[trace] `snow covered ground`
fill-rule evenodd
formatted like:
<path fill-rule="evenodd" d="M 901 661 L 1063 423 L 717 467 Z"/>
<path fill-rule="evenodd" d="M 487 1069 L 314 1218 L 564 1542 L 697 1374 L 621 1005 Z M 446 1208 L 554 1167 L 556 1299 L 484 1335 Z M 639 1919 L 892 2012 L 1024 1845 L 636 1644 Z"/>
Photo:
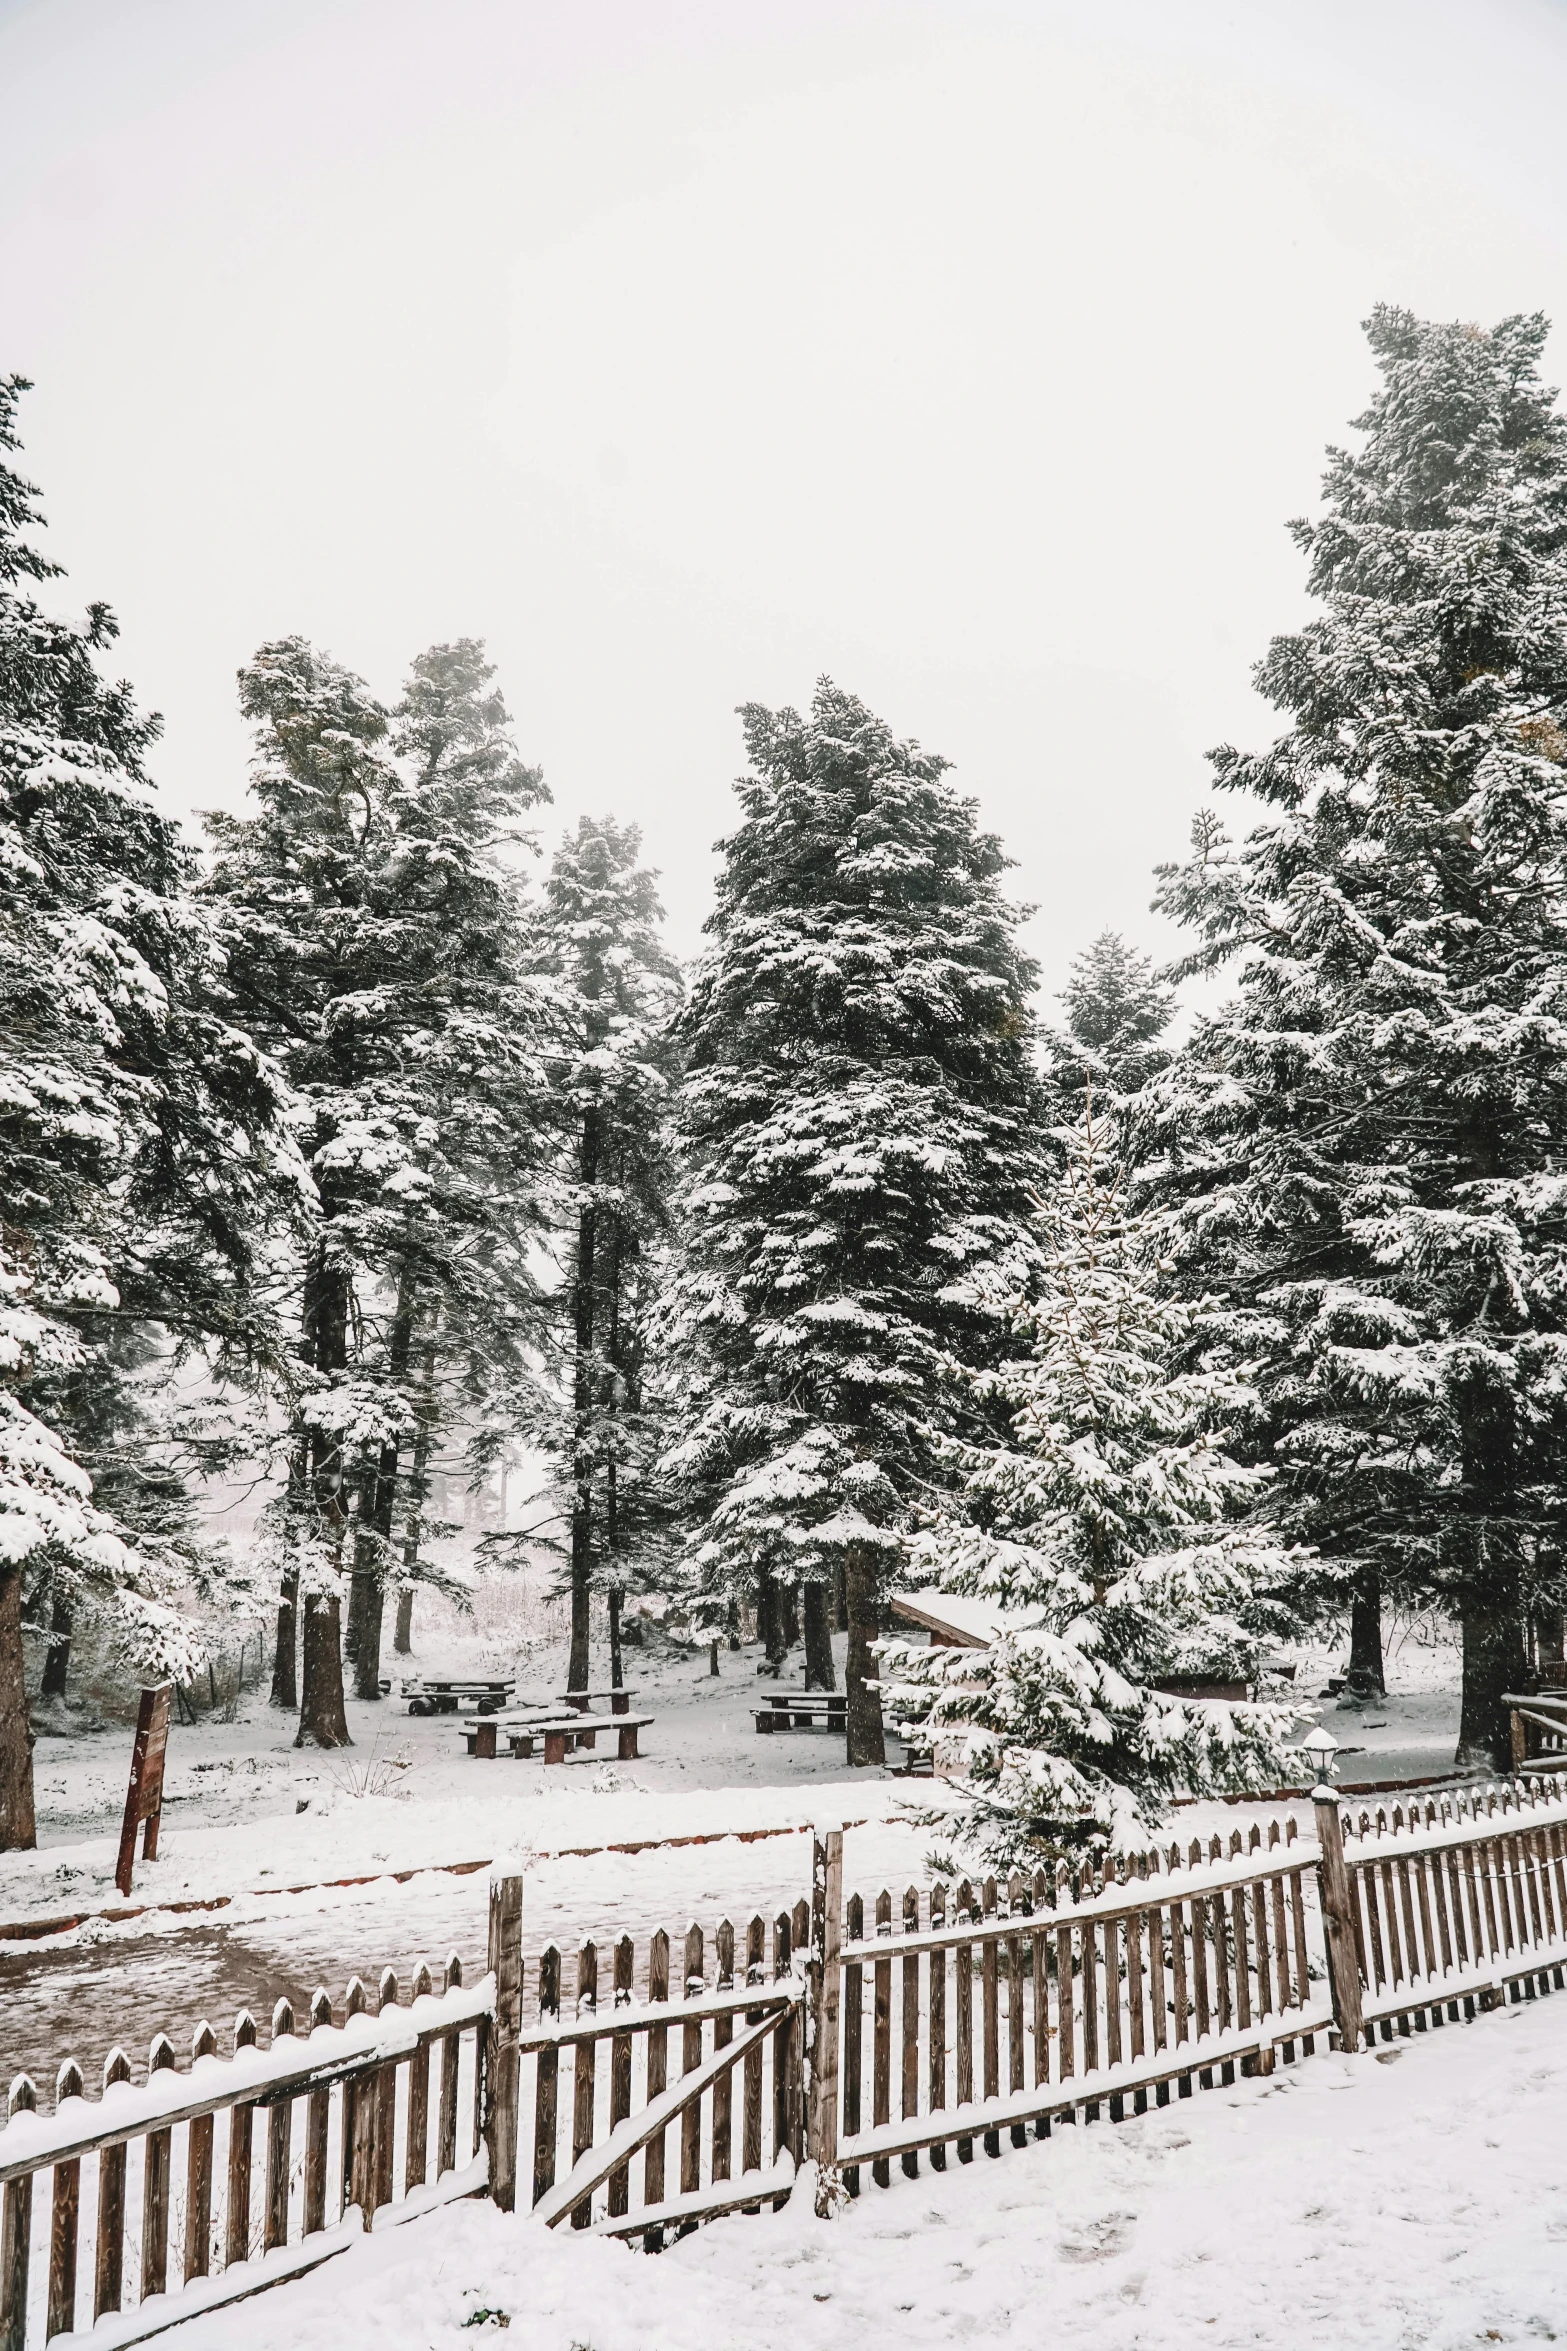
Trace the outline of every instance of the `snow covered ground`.
<path fill-rule="evenodd" d="M 1059 2129 L 1048 2142 L 866 2192 L 835 2220 L 817 2222 L 801 2189 L 784 2215 L 713 2222 L 657 2258 L 470 2204 L 372 2239 L 307 2281 L 186 2326 L 165 2339 L 190 2351 L 331 2351 L 373 2341 L 381 2351 L 459 2351 L 501 2328 L 518 2351 L 724 2351 L 778 2338 L 802 2351 L 1060 2343 L 1079 2351 L 1194 2351 L 1195 2345 L 1417 2351 L 1567 2339 L 1567 1999 L 1550 1998 L 1349 2058 L 1331 2054 L 1116 2125 Z"/>
<path fill-rule="evenodd" d="M 756 1650 L 722 1655 L 719 1680 L 708 1677 L 706 1651 L 667 1650 L 637 1663 L 638 1706 L 658 1717 L 634 1765 L 600 1753 L 562 1765 L 468 1757 L 455 1719 L 410 1717 L 401 1699 L 348 1707 L 355 1747 L 331 1757 L 291 1746 L 291 1724 L 251 1693 L 233 1724 L 210 1718 L 171 1731 L 159 1858 L 136 1864 L 132 1920 L 93 1915 L 125 1908 L 112 1882 L 131 1736 L 122 1724 L 82 1739 L 39 1739 L 40 1850 L 0 1858 L 0 1923 L 23 1927 L 88 1913 L 84 1925 L 40 1939 L 0 1941 L 0 2068 L 50 2080 L 64 2056 L 77 2056 L 91 2080 L 118 2041 L 140 2075 L 153 2032 L 168 2029 L 182 2053 L 202 2017 L 224 2034 L 242 2003 L 264 2018 L 280 1993 L 298 2000 L 323 1982 L 340 2002 L 349 1973 L 395 1967 L 405 1982 L 421 1959 L 437 1969 L 454 1948 L 468 1968 L 484 1964 L 488 1874 L 450 1875 L 444 1866 L 516 1853 L 526 1865 L 525 1946 L 531 1953 L 553 1940 L 572 1951 L 585 1933 L 669 1930 L 791 1904 L 809 1887 L 808 1838 L 754 1832 L 850 1822 L 850 1865 L 874 1885 L 921 1876 L 930 1838 L 906 1816 L 929 1800 L 929 1785 L 844 1767 L 842 1741 L 822 1734 L 757 1735 L 747 1708 L 756 1693 Z M 562 1687 L 564 1659 L 550 1650 L 529 1664 L 529 1685 Z M 607 1847 L 662 1842 L 666 1849 L 632 1854 Z M 336 1887 L 329 1880 L 369 1874 L 374 1884 Z"/>
<path fill-rule="evenodd" d="M 629 1675 L 638 1709 L 656 1716 L 636 1763 L 617 1763 L 612 1739 L 559 1767 L 502 1756 L 484 1763 L 466 1755 L 457 1717 L 410 1717 L 399 1694 L 375 1704 L 348 1703 L 353 1748 L 332 1754 L 294 1748 L 291 1723 L 250 1692 L 233 1724 L 209 1716 L 171 1728 L 159 1857 L 136 1865 L 135 1902 L 168 1903 L 382 1869 L 411 1869 L 487 1857 L 500 1850 L 537 1852 L 813 1819 L 823 1808 L 864 1812 L 863 1788 L 897 1789 L 883 1771 L 847 1773 L 841 1739 L 813 1733 L 757 1735 L 748 1708 L 757 1701 L 756 1649 L 722 1653 L 720 1678 L 709 1678 L 706 1653 L 666 1649 L 636 1661 Z M 0 1859 L 0 1922 L 119 1906 L 112 1880 L 131 1741 L 123 1724 L 81 1738 L 40 1737 L 36 1757 L 40 1812 L 40 1850 Z M 564 1686 L 564 1656 L 550 1649 L 525 1665 L 526 1684 L 547 1694 Z M 437 1656 L 414 1669 L 479 1671 L 474 1658 Z"/>
<path fill-rule="evenodd" d="M 281 1993 L 298 2002 L 323 1982 L 339 2001 L 350 1973 L 440 1965 L 454 1948 L 469 1968 L 484 1961 L 487 1875 L 450 1876 L 443 1865 L 517 1852 L 526 1860 L 525 1948 L 574 1948 L 583 1936 L 768 1914 L 804 1891 L 808 1854 L 800 1834 L 754 1840 L 755 1831 L 847 1822 L 846 1883 L 867 1893 L 923 1879 L 932 1835 L 917 1819 L 933 1788 L 879 1771 L 847 1771 L 840 1739 L 821 1733 L 756 1734 L 757 1650 L 720 1651 L 720 1677 L 709 1677 L 706 1654 L 654 1637 L 627 1661 L 638 1707 L 657 1717 L 634 1764 L 602 1753 L 563 1765 L 468 1758 L 453 1718 L 410 1718 L 401 1698 L 348 1707 L 355 1747 L 332 1756 L 292 1747 L 292 1724 L 250 1691 L 230 1723 L 213 1714 L 171 1730 L 159 1858 L 136 1864 L 133 1919 L 100 1916 L 124 1907 L 112 1883 L 131 1737 L 127 1724 L 37 1742 L 40 1850 L 0 1857 L 0 1929 L 83 1915 L 86 1923 L 42 1939 L 0 1941 L 0 2073 L 25 2068 L 46 2082 L 68 2054 L 93 2078 L 117 2041 L 140 2074 L 153 2032 L 168 2029 L 182 2053 L 203 2017 L 224 2034 L 242 2003 L 264 2020 Z M 1453 1650 L 1406 1641 L 1391 1651 L 1393 1695 L 1370 1708 L 1322 1708 L 1345 1750 L 1345 1779 L 1389 1777 L 1448 1768 L 1457 1724 Z M 549 1621 L 493 1619 L 464 1622 L 429 1611 L 415 1670 L 478 1672 L 521 1663 L 529 1689 L 563 1687 L 565 1647 Z M 1302 1656 L 1300 1691 L 1320 1690 L 1335 1660 L 1328 1651 Z M 721 1841 L 632 1854 L 613 1846 L 716 1835 Z M 1211 1824 L 1209 1807 L 1176 1815 L 1170 1830 L 1184 1839 Z M 330 1880 L 375 1875 L 372 1885 L 336 1886 Z"/>

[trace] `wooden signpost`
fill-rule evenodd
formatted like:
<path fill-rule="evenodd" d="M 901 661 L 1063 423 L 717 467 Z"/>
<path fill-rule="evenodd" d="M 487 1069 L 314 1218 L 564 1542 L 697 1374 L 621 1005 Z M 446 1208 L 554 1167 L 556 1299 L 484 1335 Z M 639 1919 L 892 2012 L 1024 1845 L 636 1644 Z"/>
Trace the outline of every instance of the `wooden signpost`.
<path fill-rule="evenodd" d="M 123 1897 L 131 1895 L 137 1824 L 145 1822 L 142 1856 L 145 1861 L 156 1857 L 163 1795 L 164 1768 L 173 1683 L 142 1690 L 115 1880 Z"/>

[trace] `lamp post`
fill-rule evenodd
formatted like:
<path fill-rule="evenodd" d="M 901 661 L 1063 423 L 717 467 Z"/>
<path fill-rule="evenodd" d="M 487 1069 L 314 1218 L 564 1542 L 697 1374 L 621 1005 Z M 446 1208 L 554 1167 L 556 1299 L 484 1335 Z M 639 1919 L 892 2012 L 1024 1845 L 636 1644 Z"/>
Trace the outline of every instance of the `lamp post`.
<path fill-rule="evenodd" d="M 1339 1742 L 1320 1724 L 1301 1741 L 1301 1748 L 1314 1770 L 1316 1787 L 1329 1788 Z"/>

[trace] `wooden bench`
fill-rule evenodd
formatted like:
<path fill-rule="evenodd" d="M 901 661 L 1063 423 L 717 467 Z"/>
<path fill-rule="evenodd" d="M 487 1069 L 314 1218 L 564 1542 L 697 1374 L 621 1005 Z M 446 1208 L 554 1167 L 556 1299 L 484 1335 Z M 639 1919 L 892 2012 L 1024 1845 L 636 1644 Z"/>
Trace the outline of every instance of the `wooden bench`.
<path fill-rule="evenodd" d="M 840 1691 L 804 1691 L 778 1690 L 752 1708 L 758 1733 L 768 1733 L 781 1730 L 821 1728 L 830 1731 L 846 1731 L 847 1693 Z"/>
<path fill-rule="evenodd" d="M 526 1760 L 534 1755 L 536 1742 L 543 1741 L 543 1760 L 546 1764 L 563 1763 L 568 1753 L 578 1749 L 595 1750 L 599 1730 L 613 1730 L 617 1736 L 617 1760 L 639 1759 L 639 1731 L 656 1720 L 651 1714 L 588 1717 L 575 1710 L 563 1715 L 543 1715 L 513 1722 L 484 1719 L 462 1730 L 467 1752 L 480 1759 L 494 1759 L 498 1751 L 498 1737 L 503 1734 L 512 1756 Z"/>

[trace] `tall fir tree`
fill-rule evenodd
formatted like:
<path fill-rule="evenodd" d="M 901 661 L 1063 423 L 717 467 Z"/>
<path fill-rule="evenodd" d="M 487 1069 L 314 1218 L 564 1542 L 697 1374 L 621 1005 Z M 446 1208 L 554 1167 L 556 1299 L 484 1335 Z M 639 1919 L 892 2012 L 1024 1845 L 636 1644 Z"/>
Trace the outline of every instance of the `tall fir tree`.
<path fill-rule="evenodd" d="M 677 967 L 663 943 L 655 876 L 642 865 L 638 828 L 583 817 L 557 850 L 545 892 L 544 926 L 557 1028 L 551 1060 L 552 1100 L 560 1147 L 559 1405 L 545 1413 L 539 1432 L 557 1464 L 563 1514 L 569 1523 L 571 1622 L 568 1687 L 589 1688 L 590 1597 L 599 1589 L 606 1600 L 613 1686 L 623 1685 L 622 1604 L 627 1589 L 650 1576 L 665 1546 L 655 1464 L 661 1427 L 647 1361 L 649 1327 L 667 1243 L 673 1050 L 668 1027 L 680 1000 Z"/>
<path fill-rule="evenodd" d="M 1381 379 L 1354 451 L 1330 450 L 1321 518 L 1292 525 L 1320 610 L 1302 631 L 1272 643 L 1256 683 L 1291 723 L 1268 751 L 1214 753 L 1215 783 L 1256 803 L 1257 825 L 1235 847 L 1210 811 L 1196 821 L 1192 861 L 1164 875 L 1161 905 L 1201 934 L 1186 971 L 1236 970 L 1236 991 L 1154 1088 L 1196 1282 L 1228 1293 L 1236 1347 L 1261 1356 L 1276 1455 L 1290 1467 L 1300 1530 L 1356 1571 L 1459 1618 L 1464 1650 L 1461 1756 L 1507 1760 L 1504 1694 L 1524 1676 L 1530 1615 L 1562 1606 L 1564 1501 L 1562 1137 L 1567 1128 L 1567 429 L 1538 373 L 1546 321 L 1516 316 L 1487 331 L 1383 308 L 1367 324 Z"/>
<path fill-rule="evenodd" d="M 1148 957 L 1131 948 L 1115 931 L 1107 930 L 1073 961 L 1062 999 L 1066 1013 L 1065 1027 L 1046 1031 L 1043 1041 L 1054 1090 L 1063 1109 L 1076 1117 L 1090 1092 L 1101 1114 L 1118 1111 L 1166 1065 L 1171 1055 L 1163 1040 L 1173 1014 L 1173 996 Z"/>
<path fill-rule="evenodd" d="M 533 949 L 512 854 L 521 817 L 543 794 L 540 776 L 518 759 L 482 648 L 466 640 L 419 657 L 400 707 L 390 715 L 357 678 L 297 638 L 265 646 L 241 676 L 241 705 L 256 727 L 255 816 L 209 818 L 215 851 L 207 889 L 221 914 L 234 1005 L 269 1037 L 304 1103 L 320 1217 L 299 1278 L 297 1362 L 287 1492 L 276 1512 L 280 1580 L 275 1701 L 293 1705 L 296 1613 L 300 1619 L 300 1743 L 346 1744 L 342 1599 L 358 1696 L 378 1696 L 384 1589 L 416 1566 L 424 1464 L 460 1387 L 467 1411 L 480 1412 L 487 1381 L 511 1376 L 532 1333 L 531 1188 L 537 1166 L 540 997 L 525 968 Z"/>
<path fill-rule="evenodd" d="M 726 842 L 710 939 L 683 1018 L 684 1261 L 672 1314 L 695 1388 L 692 1430 L 668 1464 L 701 1537 L 698 1558 L 714 1606 L 753 1595 L 776 1669 L 780 1594 L 802 1593 L 808 1682 L 832 1683 L 832 1594 L 840 1578 L 848 1617 L 847 1714 L 850 1763 L 881 1761 L 884 1738 L 871 1654 L 916 1497 L 940 1473 L 939 1436 L 966 1408 L 949 1366 L 994 1344 L 997 1330 L 977 1288 L 981 1269 L 1027 1255 L 1028 1186 L 1037 1164 L 1040 1107 L 1027 1002 L 1034 975 L 998 882 L 1006 860 L 933 755 L 898 739 L 854 697 L 821 680 L 808 716 L 747 705 L 742 715 L 751 771 L 738 782 L 743 821 Z"/>
<path fill-rule="evenodd" d="M 919 1538 L 924 1561 L 946 1589 L 985 1599 L 997 1608 L 997 1638 L 983 1651 L 884 1643 L 880 1658 L 911 1739 L 937 1759 L 965 1801 L 959 1833 L 1000 1870 L 1033 1865 L 1046 1853 L 1121 1841 L 1157 1826 L 1171 1797 L 1266 1789 L 1288 1775 L 1288 1712 L 1197 1697 L 1189 1685 L 1258 1679 L 1268 1645 L 1293 1628 L 1279 1597 L 1298 1567 L 1258 1512 L 1272 1472 L 1239 1462 L 1228 1441 L 1257 1405 L 1242 1373 L 1200 1365 L 1203 1307 L 1179 1297 L 1159 1261 L 1160 1214 L 1127 1208 L 1128 1173 L 1111 1144 L 1112 1122 L 1088 1104 L 1079 1127 L 1064 1134 L 1065 1169 L 1043 1194 L 1042 1273 L 1035 1296 L 996 1296 L 1022 1352 L 970 1379 L 986 1406 L 1002 1408 L 1002 1434 L 986 1441 L 950 1439 L 943 1450 L 960 1474 L 960 1491 Z"/>
<path fill-rule="evenodd" d="M 22 378 L 0 381 L 0 1194 L 0 1846 L 34 1840 L 22 1616 L 52 1631 L 57 1656 L 80 1618 L 96 1618 L 139 1671 L 186 1673 L 200 1652 L 188 1608 L 211 1564 L 192 1519 L 190 1473 L 222 1465 L 279 1351 L 256 1281 L 257 1250 L 309 1187 L 282 1120 L 287 1097 L 277 1071 L 214 1005 L 220 956 L 187 895 L 191 860 L 152 797 L 144 762 L 158 722 L 137 712 L 128 686 L 106 684 L 96 663 L 117 632 L 107 607 L 94 604 L 83 627 L 47 614 L 28 587 L 58 574 L 23 536 L 38 520 L 33 487 L 8 465 Z"/>

